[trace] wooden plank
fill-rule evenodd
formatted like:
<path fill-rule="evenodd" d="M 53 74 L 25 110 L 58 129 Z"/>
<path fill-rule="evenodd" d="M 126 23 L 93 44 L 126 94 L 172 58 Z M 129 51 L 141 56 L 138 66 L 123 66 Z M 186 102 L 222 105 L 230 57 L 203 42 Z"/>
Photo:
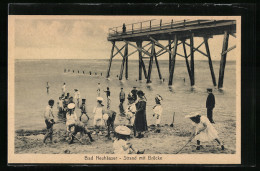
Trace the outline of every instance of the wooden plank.
<path fill-rule="evenodd" d="M 208 42 L 208 38 L 204 37 L 205 46 L 208 57 L 209 68 L 210 68 L 212 79 L 213 85 L 216 86 L 216 81 L 213 67 L 212 63 L 211 58 L 209 47 Z"/>
<path fill-rule="evenodd" d="M 185 40 L 183 40 L 183 50 L 184 52 L 186 65 L 188 73 L 190 80 L 190 84 L 192 82 L 191 77 L 191 72 L 188 60 L 186 49 L 185 44 Z"/>
<path fill-rule="evenodd" d="M 190 37 L 190 51 L 191 57 L 190 61 L 191 73 L 191 86 L 195 85 L 195 81 L 194 66 L 194 53 L 193 49 L 194 49 L 193 45 L 193 41 L 194 33 L 192 33 Z"/>
<path fill-rule="evenodd" d="M 228 46 L 229 35 L 227 31 L 225 31 L 224 34 L 223 44 L 222 51 L 223 55 L 221 55 L 220 67 L 219 74 L 218 88 L 222 88 L 223 86 L 224 75 L 226 60 L 227 53 L 224 53 L 226 50 L 227 52 Z"/>
<path fill-rule="evenodd" d="M 231 47 L 230 48 L 223 52 L 222 53 L 221 55 L 223 55 L 236 48 L 236 45 L 235 45 Z"/>
<path fill-rule="evenodd" d="M 171 58 L 171 68 L 169 76 L 169 81 L 168 85 L 172 85 L 173 81 L 173 77 L 175 64 L 175 60 L 177 49 L 178 38 L 177 35 L 175 35 L 174 40 L 174 47 L 173 52 Z"/>
<path fill-rule="evenodd" d="M 115 43 L 113 40 L 112 45 L 111 54 L 109 62 L 108 67 L 106 78 L 108 78 L 110 75 L 110 71 L 112 62 L 114 49 L 115 45 Z"/>
<path fill-rule="evenodd" d="M 207 54 L 206 54 L 198 49 L 204 42 L 198 47 L 196 48 L 193 47 L 193 52 L 197 51 L 203 55 L 207 57 L 208 57 Z M 186 42 L 185 43 L 186 45 L 191 46 L 191 45 Z M 190 55 L 192 54 L 188 55 L 188 58 Z"/>
<path fill-rule="evenodd" d="M 128 57 L 132 55 L 138 51 L 139 50 L 136 50 L 127 55 L 127 57 Z M 151 42 L 147 43 L 144 47 L 143 45 L 143 48 L 151 44 Z M 138 46 L 137 45 L 137 47 L 138 47 Z"/>

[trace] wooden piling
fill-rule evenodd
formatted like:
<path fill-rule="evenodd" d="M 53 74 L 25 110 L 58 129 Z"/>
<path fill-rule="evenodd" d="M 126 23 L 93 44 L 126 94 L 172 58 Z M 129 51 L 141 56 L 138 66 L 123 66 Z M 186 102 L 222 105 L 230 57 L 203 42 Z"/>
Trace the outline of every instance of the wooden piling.
<path fill-rule="evenodd" d="M 122 80 L 124 68 L 125 58 L 123 55 L 122 64 L 121 62 L 121 67 L 120 71 L 119 80 Z M 126 51 L 126 47 L 125 46 L 125 51 Z M 126 52 L 125 52 L 125 53 L 126 53 Z"/>
<path fill-rule="evenodd" d="M 224 35 L 223 43 L 222 52 L 220 64 L 219 76 L 218 87 L 218 88 L 222 88 L 223 86 L 224 73 L 225 69 L 226 59 L 227 53 L 222 53 L 225 52 L 228 48 L 229 33 L 226 31 L 225 30 Z"/>
<path fill-rule="evenodd" d="M 185 40 L 182 41 L 183 46 L 183 50 L 184 52 L 186 65 L 188 73 L 190 80 L 190 84 L 192 82 L 191 77 L 191 72 L 189 64 L 187 55 L 186 50 L 185 44 Z"/>
<path fill-rule="evenodd" d="M 194 33 L 192 33 L 190 37 L 190 55 L 191 57 L 190 61 L 191 75 L 191 86 L 195 85 L 195 81 L 194 66 L 194 50 L 193 52 L 194 44 L 193 40 L 194 36 Z"/>
<path fill-rule="evenodd" d="M 170 74 L 171 66 L 171 54 L 170 52 L 169 54 L 169 72 Z M 171 52 L 171 48 L 172 50 L 171 45 L 171 40 L 170 39 L 168 40 L 169 44 L 169 51 Z"/>
<path fill-rule="evenodd" d="M 156 55 L 155 49 L 154 47 L 153 53 L 153 57 L 154 57 L 157 68 L 158 72 L 159 79 L 161 80 L 162 78 L 160 70 L 158 61 Z"/>
<path fill-rule="evenodd" d="M 177 45 L 178 41 L 178 38 L 176 34 L 174 37 L 174 46 L 173 53 L 170 54 L 172 54 L 171 59 L 171 68 L 169 76 L 169 81 L 168 85 L 172 85 L 173 81 L 173 77 L 175 64 L 175 61 L 177 49 L 178 43 Z"/>
<path fill-rule="evenodd" d="M 143 52 L 139 51 L 139 80 L 142 80 L 142 53 Z M 142 42 L 141 41 L 137 41 L 137 43 L 136 41 L 137 47 L 142 48 Z"/>
<path fill-rule="evenodd" d="M 153 61 L 153 56 L 155 45 L 153 41 L 152 43 L 152 47 L 151 51 L 152 55 L 150 57 L 149 66 L 148 70 L 147 83 L 150 83 L 151 81 L 151 76 Z"/>
<path fill-rule="evenodd" d="M 209 66 L 211 73 L 213 85 L 216 86 L 216 81 L 213 67 L 210 53 L 208 42 L 208 38 L 206 37 L 204 37 L 204 41 L 206 50 L 208 56 L 208 60 Z"/>
<path fill-rule="evenodd" d="M 126 43 L 124 56 L 125 60 L 125 77 L 127 81 L 128 78 L 128 44 Z"/>
<path fill-rule="evenodd" d="M 106 78 L 108 78 L 110 76 L 110 72 L 112 61 L 115 44 L 115 41 L 113 41 L 112 44 L 111 54 L 109 62 L 108 67 Z"/>

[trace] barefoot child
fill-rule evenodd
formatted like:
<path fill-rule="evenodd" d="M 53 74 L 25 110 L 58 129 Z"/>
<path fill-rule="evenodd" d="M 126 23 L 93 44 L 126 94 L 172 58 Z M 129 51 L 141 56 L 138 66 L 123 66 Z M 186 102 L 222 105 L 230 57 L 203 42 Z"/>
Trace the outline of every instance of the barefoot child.
<path fill-rule="evenodd" d="M 75 103 L 69 103 L 67 109 L 68 107 L 68 111 L 66 115 L 66 120 L 67 132 L 70 133 L 71 131 L 71 127 L 73 127 L 78 119 L 77 120 L 77 116 L 74 110 L 75 110 Z"/>
<path fill-rule="evenodd" d="M 114 152 L 114 154 L 142 154 L 145 152 L 143 151 L 137 151 L 134 149 L 132 144 L 128 141 L 130 137 L 131 131 L 130 129 L 125 126 L 118 126 L 115 128 L 116 138 L 116 139 L 113 144 Z"/>
<path fill-rule="evenodd" d="M 161 117 L 163 110 L 162 106 L 161 105 L 161 101 L 163 100 L 161 96 L 159 95 L 158 94 L 155 98 L 156 105 L 153 107 L 153 113 L 154 111 L 153 117 L 156 117 L 156 123 L 157 129 L 155 131 L 156 133 L 160 133 L 160 127 Z"/>
<path fill-rule="evenodd" d="M 89 121 L 89 116 L 88 116 L 85 103 L 86 99 L 82 99 L 82 103 L 80 107 L 81 111 L 81 116 L 79 118 L 80 122 L 81 120 L 82 115 L 86 115 L 86 116 Z"/>
<path fill-rule="evenodd" d="M 103 119 L 107 127 L 107 132 L 108 132 L 106 136 L 107 137 L 109 138 L 107 139 L 111 139 L 110 135 L 110 131 L 113 130 L 114 130 L 114 123 L 116 116 L 116 112 L 110 109 L 106 110 L 105 111 L 103 117 Z"/>
<path fill-rule="evenodd" d="M 221 149 L 224 150 L 224 145 L 220 141 L 218 136 L 218 132 L 216 130 L 210 122 L 207 117 L 203 116 L 202 116 L 198 113 L 193 113 L 193 114 L 185 116 L 185 118 L 189 118 L 193 123 L 194 125 L 194 129 L 193 133 L 191 137 L 191 140 L 193 137 L 196 141 L 197 139 L 197 150 L 200 150 L 200 142 L 212 141 L 215 140 L 220 146 L 221 144 Z"/>
<path fill-rule="evenodd" d="M 48 102 L 48 106 L 46 108 L 44 115 L 44 117 L 47 129 L 47 133 L 45 134 L 43 142 L 45 143 L 46 139 L 49 138 L 50 138 L 51 143 L 52 142 L 53 130 L 53 124 L 55 123 L 54 120 L 53 109 L 52 109 L 54 104 L 54 100 L 50 99 Z"/>
<path fill-rule="evenodd" d="M 127 98 L 128 100 L 128 106 L 126 112 L 126 117 L 128 121 L 128 125 L 133 126 L 135 119 L 136 108 L 134 98 L 130 95 L 129 94 Z"/>

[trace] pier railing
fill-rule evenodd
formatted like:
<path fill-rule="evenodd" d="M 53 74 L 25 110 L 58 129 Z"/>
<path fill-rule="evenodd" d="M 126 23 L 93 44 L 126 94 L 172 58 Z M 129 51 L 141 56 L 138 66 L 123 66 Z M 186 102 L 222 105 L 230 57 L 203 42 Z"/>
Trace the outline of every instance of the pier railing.
<path fill-rule="evenodd" d="M 209 23 L 216 22 L 216 20 L 182 20 L 176 21 L 172 20 L 164 23 L 163 22 L 162 20 L 158 20 L 152 19 L 153 20 L 149 20 L 135 23 L 127 24 L 125 25 L 125 29 L 123 29 L 123 25 L 115 27 L 109 28 L 108 35 L 108 37 L 114 37 L 123 35 L 127 35 L 140 33 L 154 31 L 169 29 L 184 27 L 188 26 L 204 24 Z"/>

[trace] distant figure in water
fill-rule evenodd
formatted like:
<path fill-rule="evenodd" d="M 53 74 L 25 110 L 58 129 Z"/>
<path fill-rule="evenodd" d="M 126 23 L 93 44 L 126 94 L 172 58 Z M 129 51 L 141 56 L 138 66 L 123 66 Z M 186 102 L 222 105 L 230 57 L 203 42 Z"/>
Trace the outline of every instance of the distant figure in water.
<path fill-rule="evenodd" d="M 102 77 L 102 73 L 101 71 L 101 75 Z"/>
<path fill-rule="evenodd" d="M 97 96 L 100 97 L 100 93 L 101 89 L 100 83 L 98 83 L 97 92 Z"/>
<path fill-rule="evenodd" d="M 96 75 L 97 75 L 96 71 L 95 74 Z"/>
<path fill-rule="evenodd" d="M 137 78 L 136 81 L 137 83 Z"/>
<path fill-rule="evenodd" d="M 48 81 L 46 86 L 47 92 L 48 95 L 49 93 L 49 86 Z"/>
<path fill-rule="evenodd" d="M 84 70 L 83 73 L 84 75 Z"/>
<path fill-rule="evenodd" d="M 66 69 L 64 69 L 64 74 L 66 71 Z"/>
<path fill-rule="evenodd" d="M 65 95 L 66 89 L 66 84 L 65 81 L 62 87 L 62 94 Z"/>
<path fill-rule="evenodd" d="M 163 77 L 162 81 L 164 82 L 165 80 Z"/>
<path fill-rule="evenodd" d="M 183 78 L 184 84 L 185 82 L 185 78 Z"/>
<path fill-rule="evenodd" d="M 74 69 L 73 72 L 74 74 Z"/>
<path fill-rule="evenodd" d="M 91 75 L 91 71 L 89 71 L 90 76 Z"/>
<path fill-rule="evenodd" d="M 79 74 L 79 69 L 78 72 Z"/>
<path fill-rule="evenodd" d="M 110 109 L 110 100 L 111 102 L 110 97 L 110 91 L 108 86 L 106 91 L 103 91 L 106 93 L 107 99 L 107 109 Z"/>

